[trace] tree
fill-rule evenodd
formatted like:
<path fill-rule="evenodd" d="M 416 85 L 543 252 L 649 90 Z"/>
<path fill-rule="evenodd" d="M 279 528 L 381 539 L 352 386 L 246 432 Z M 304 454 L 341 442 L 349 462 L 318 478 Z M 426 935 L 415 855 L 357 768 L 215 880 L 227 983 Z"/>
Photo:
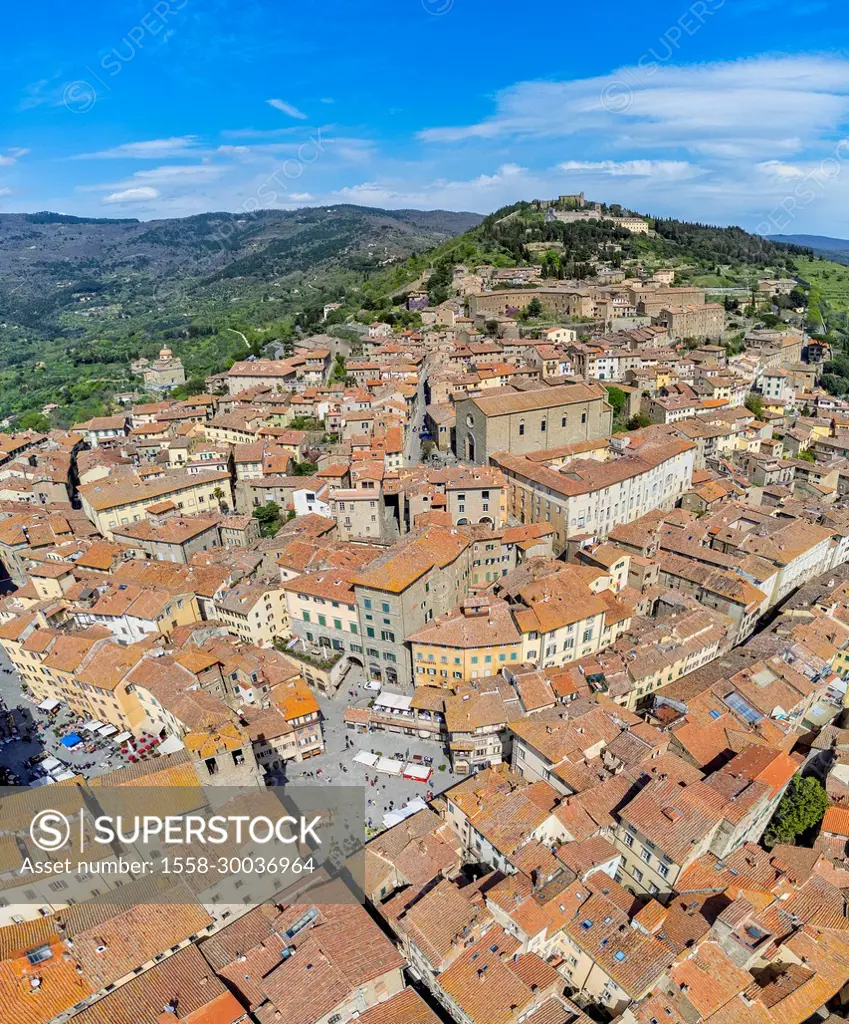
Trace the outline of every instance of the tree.
<path fill-rule="evenodd" d="M 268 501 L 265 505 L 261 505 L 253 510 L 253 518 L 257 519 L 260 525 L 260 532 L 263 537 L 267 537 L 274 536 L 281 526 L 281 510 L 279 505 L 273 501 Z"/>
<path fill-rule="evenodd" d="M 832 395 L 840 396 L 846 392 L 848 382 L 846 378 L 833 374 L 825 373 L 822 377 L 820 381 L 821 386 Z"/>
<path fill-rule="evenodd" d="M 50 422 L 46 415 L 33 411 L 29 411 L 23 413 L 19 418 L 16 425 L 22 430 L 31 430 L 39 432 L 47 432 L 50 428 Z"/>
<path fill-rule="evenodd" d="M 625 406 L 627 399 L 627 395 L 619 388 L 614 386 L 610 386 L 606 388 L 609 403 L 613 409 L 614 414 L 614 418 L 618 418 Z"/>
<path fill-rule="evenodd" d="M 429 458 L 433 452 L 435 446 L 433 441 L 429 440 L 425 440 L 421 446 L 422 453 L 425 458 Z"/>
<path fill-rule="evenodd" d="M 816 463 L 816 457 L 814 453 L 808 449 L 806 449 L 798 452 L 797 458 L 811 463 Z"/>
<path fill-rule="evenodd" d="M 214 489 L 213 494 L 221 507 L 226 493 L 219 485 Z"/>
<path fill-rule="evenodd" d="M 633 431 L 651 425 L 651 420 L 646 414 L 638 413 L 629 418 L 627 422 L 627 429 Z"/>
<path fill-rule="evenodd" d="M 761 396 L 753 392 L 749 392 L 745 401 L 745 407 L 754 414 L 757 419 L 762 419 L 764 414 L 763 402 Z"/>
<path fill-rule="evenodd" d="M 526 308 L 527 318 L 536 318 L 541 316 L 543 312 L 543 308 L 539 298 L 535 296 L 531 299 Z"/>
<path fill-rule="evenodd" d="M 346 361 L 344 355 L 337 353 L 329 377 L 329 384 L 340 383 L 344 383 L 346 379 Z"/>
<path fill-rule="evenodd" d="M 764 842 L 769 847 L 782 843 L 793 844 L 797 837 L 820 822 L 829 804 L 828 796 L 820 783 L 813 777 L 804 778 L 797 774 L 792 779 L 764 835 Z"/>
<path fill-rule="evenodd" d="M 306 461 L 294 463 L 293 471 L 293 475 L 298 476 L 311 476 L 316 474 L 318 470 L 318 464 Z"/>

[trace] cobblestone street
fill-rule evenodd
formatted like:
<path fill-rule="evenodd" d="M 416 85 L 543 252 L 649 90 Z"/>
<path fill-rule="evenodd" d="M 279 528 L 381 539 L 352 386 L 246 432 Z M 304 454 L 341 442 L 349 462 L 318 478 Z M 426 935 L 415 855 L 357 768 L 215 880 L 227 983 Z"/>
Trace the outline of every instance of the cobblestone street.
<path fill-rule="evenodd" d="M 365 689 L 361 675 L 354 676 L 355 668 L 333 698 L 317 695 L 322 712 L 326 748 L 323 754 L 302 763 L 290 765 L 285 778 L 290 782 L 315 781 L 319 784 L 363 785 L 366 823 L 371 818 L 373 827 L 381 829 L 384 812 L 404 806 L 406 802 L 418 796 L 424 798 L 429 790 L 435 795 L 449 788 L 462 778 L 451 771 L 449 758 L 441 745 L 432 741 L 384 732 L 374 732 L 364 735 L 355 734 L 346 730 L 342 719 L 345 709 L 351 704 L 364 708 L 378 692 Z M 354 762 L 354 758 L 361 749 L 388 757 L 401 753 L 406 759 L 415 754 L 432 757 L 432 777 L 426 784 L 378 772 Z M 354 689 L 354 697 L 349 696 L 349 689 Z M 351 743 L 346 748 L 346 737 Z M 370 784 L 376 778 L 375 786 Z"/>

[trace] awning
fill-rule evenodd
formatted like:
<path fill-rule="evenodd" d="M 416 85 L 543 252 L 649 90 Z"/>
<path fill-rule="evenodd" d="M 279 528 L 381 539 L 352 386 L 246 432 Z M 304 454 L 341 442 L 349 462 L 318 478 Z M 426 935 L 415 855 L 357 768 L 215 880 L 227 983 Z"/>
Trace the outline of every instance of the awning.
<path fill-rule="evenodd" d="M 103 737 L 107 737 L 117 733 L 117 729 L 114 725 L 108 724 L 97 730 L 98 735 Z"/>
<path fill-rule="evenodd" d="M 401 775 L 403 770 L 403 763 L 397 760 L 381 757 L 374 766 L 377 771 L 396 776 Z"/>
<path fill-rule="evenodd" d="M 61 702 L 55 699 L 49 698 L 43 701 L 37 706 L 39 710 L 47 711 L 48 712 L 54 710 L 60 706 Z"/>
<path fill-rule="evenodd" d="M 83 725 L 82 729 L 90 733 L 94 733 L 103 727 L 104 723 L 94 720 Z"/>
<path fill-rule="evenodd" d="M 375 709 L 380 707 L 398 711 L 409 711 L 411 708 L 412 696 L 396 693 L 389 692 L 384 690 L 375 698 L 374 705 Z"/>
<path fill-rule="evenodd" d="M 360 751 L 353 759 L 355 763 L 362 764 L 372 768 L 378 763 L 379 757 L 371 752 L 365 751 Z"/>
<path fill-rule="evenodd" d="M 75 772 L 67 770 L 53 776 L 56 782 L 66 781 L 67 780 L 76 778 Z"/>
<path fill-rule="evenodd" d="M 58 768 L 64 769 L 63 763 L 58 759 L 54 757 L 49 757 L 40 763 L 40 767 L 43 768 L 46 772 L 51 773 Z"/>
<path fill-rule="evenodd" d="M 83 742 L 82 738 L 76 733 L 72 733 L 62 738 L 60 742 L 64 746 L 71 749 L 79 745 Z"/>
<path fill-rule="evenodd" d="M 427 806 L 422 798 L 417 797 L 408 802 L 407 806 L 395 809 L 384 814 L 382 819 L 385 828 L 390 828 L 422 810 L 425 810 Z"/>
<path fill-rule="evenodd" d="M 128 741 L 133 739 L 132 733 L 127 732 L 122 732 L 113 738 L 112 742 L 117 745 L 121 745 Z"/>
<path fill-rule="evenodd" d="M 169 754 L 177 752 L 180 750 L 184 749 L 184 745 L 178 737 L 173 735 L 169 735 L 158 745 L 157 749 L 160 754 Z"/>
<path fill-rule="evenodd" d="M 432 773 L 432 769 L 424 765 L 418 765 L 411 763 L 405 765 L 403 774 L 406 779 L 423 783 L 428 781 Z"/>

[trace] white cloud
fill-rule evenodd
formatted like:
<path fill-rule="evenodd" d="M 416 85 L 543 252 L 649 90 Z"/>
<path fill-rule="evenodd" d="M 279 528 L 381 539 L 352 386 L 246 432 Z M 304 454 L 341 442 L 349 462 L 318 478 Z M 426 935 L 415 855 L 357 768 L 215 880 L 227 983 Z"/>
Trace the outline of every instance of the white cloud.
<path fill-rule="evenodd" d="M 220 133 L 223 138 L 274 138 L 282 136 L 287 136 L 304 131 L 303 126 L 298 125 L 290 126 L 273 129 L 259 129 L 249 128 L 224 130 Z"/>
<path fill-rule="evenodd" d="M 783 180 L 799 179 L 807 177 L 808 172 L 801 167 L 774 159 L 756 164 L 756 169 L 761 173 L 773 178 Z"/>
<path fill-rule="evenodd" d="M 197 141 L 197 137 L 192 135 L 174 137 L 126 143 L 104 150 L 90 153 L 77 154 L 72 158 L 77 160 L 92 159 L 124 158 L 129 159 L 160 159 L 189 153 Z"/>
<path fill-rule="evenodd" d="M 529 174 L 527 169 L 512 163 L 502 164 L 493 174 L 482 174 L 467 180 L 454 180 L 438 179 L 428 182 L 415 182 L 409 179 L 399 180 L 369 181 L 341 188 L 331 193 L 325 201 L 344 199 L 356 204 L 388 208 L 463 209 L 487 212 L 531 194 L 547 194 L 539 177 Z"/>
<path fill-rule="evenodd" d="M 13 189 L 6 187 L 2 187 L 4 188 L 0 188 L 0 197 L 4 197 L 13 194 Z"/>
<path fill-rule="evenodd" d="M 132 176 L 132 180 L 149 181 L 154 181 L 158 183 L 173 182 L 182 182 L 190 178 L 193 182 L 214 180 L 224 174 L 225 168 L 219 165 L 208 163 L 203 164 L 183 165 L 163 165 L 159 167 L 135 172 Z"/>
<path fill-rule="evenodd" d="M 497 94 L 495 112 L 483 121 L 465 126 L 431 128 L 419 134 L 425 142 L 453 142 L 473 140 L 552 139 L 591 134 L 617 148 L 674 147 L 694 152 L 706 152 L 706 148 L 730 157 L 757 154 L 772 156 L 776 145 L 786 152 L 821 141 L 849 117 L 849 59 L 825 56 L 768 57 L 688 66 L 665 65 L 658 59 L 593 78 L 555 82 L 520 82 Z"/>
<path fill-rule="evenodd" d="M 296 202 L 309 202 L 315 198 L 313 195 L 307 192 L 301 192 L 299 193 L 292 193 L 289 195 L 289 199 Z"/>
<path fill-rule="evenodd" d="M 306 119 L 307 115 L 294 106 L 280 99 L 267 99 L 267 104 L 290 117 L 302 120 Z"/>
<path fill-rule="evenodd" d="M 161 193 L 157 189 L 150 187 L 137 187 L 115 192 L 103 198 L 103 202 L 109 204 L 114 204 L 133 203 L 154 200 L 160 198 Z"/>
<path fill-rule="evenodd" d="M 8 166 L 16 163 L 19 158 L 28 154 L 31 150 L 24 148 L 10 148 L 4 153 L 0 153 L 0 166 Z"/>
<path fill-rule="evenodd" d="M 78 186 L 79 192 L 100 192 L 113 190 L 132 191 L 138 188 L 158 186 L 191 187 L 219 178 L 227 170 L 223 166 L 211 164 L 201 164 L 197 165 L 164 165 L 160 167 L 138 171 L 129 177 L 120 181 Z"/>
<path fill-rule="evenodd" d="M 595 161 L 567 161 L 558 165 L 559 169 L 568 172 L 587 172 L 613 176 L 642 177 L 658 177 L 672 180 L 689 178 L 699 173 L 699 168 L 686 161 L 638 159 L 618 162 L 613 160 Z"/>

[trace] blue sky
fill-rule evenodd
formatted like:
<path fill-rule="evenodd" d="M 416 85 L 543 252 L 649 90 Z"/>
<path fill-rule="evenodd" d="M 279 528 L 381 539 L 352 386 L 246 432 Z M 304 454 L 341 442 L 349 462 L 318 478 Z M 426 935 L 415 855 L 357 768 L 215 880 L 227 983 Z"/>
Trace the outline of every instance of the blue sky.
<path fill-rule="evenodd" d="M 169 217 L 220 209 L 234 211 L 351 202 L 374 206 L 460 209 L 487 212 L 509 202 L 582 190 L 592 198 L 623 203 L 645 212 L 720 223 L 738 223 L 750 230 L 849 234 L 849 54 L 834 48 L 848 39 L 849 10 L 835 0 L 714 0 L 556 4 L 499 0 L 332 0 L 295 4 L 257 0 L 162 0 L 74 5 L 50 1 L 7 8 L 0 77 L 5 108 L 0 139 L 0 211 L 47 210 L 98 216 Z"/>

